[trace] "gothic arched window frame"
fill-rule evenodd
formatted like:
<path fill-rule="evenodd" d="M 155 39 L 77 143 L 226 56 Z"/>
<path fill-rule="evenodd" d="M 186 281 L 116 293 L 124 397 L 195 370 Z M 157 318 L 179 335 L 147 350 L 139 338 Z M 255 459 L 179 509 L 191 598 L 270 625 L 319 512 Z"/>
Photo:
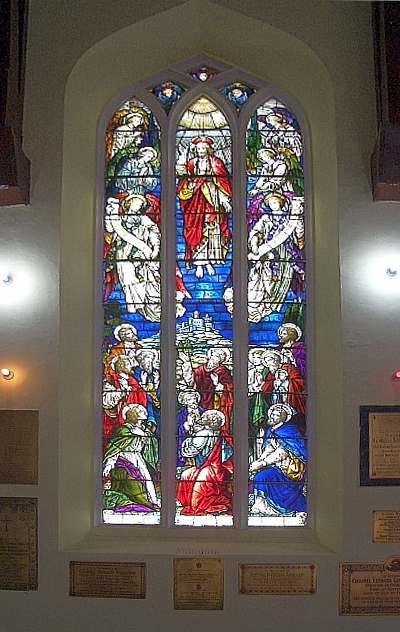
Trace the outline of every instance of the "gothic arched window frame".
<path fill-rule="evenodd" d="M 309 139 L 308 128 L 300 109 L 288 95 L 249 74 L 204 57 L 174 66 L 158 76 L 129 88 L 106 108 L 99 129 L 104 132 L 108 118 L 125 98 L 134 97 L 146 104 L 154 113 L 161 127 L 161 176 L 162 180 L 161 207 L 164 211 L 164 228 L 161 247 L 166 255 L 166 264 L 162 268 L 162 285 L 167 298 L 161 322 L 164 336 L 170 341 L 162 346 L 169 351 L 161 355 L 161 388 L 163 392 L 163 406 L 168 409 L 163 418 L 169 418 L 175 409 L 175 392 L 171 385 L 168 368 L 175 365 L 175 347 L 172 343 L 175 337 L 175 292 L 166 292 L 165 288 L 175 287 L 175 251 L 172 255 L 171 239 L 175 232 L 174 212 L 167 213 L 167 209 L 174 209 L 176 192 L 173 184 L 175 177 L 175 138 L 177 123 L 188 105 L 202 95 L 208 96 L 224 112 L 231 129 L 233 164 L 232 180 L 233 186 L 233 220 L 238 244 L 235 248 L 239 256 L 233 261 L 233 276 L 236 295 L 247 296 L 246 267 L 239 264 L 247 258 L 247 236 L 246 215 L 242 208 L 245 203 L 246 179 L 245 155 L 244 151 L 247 123 L 252 112 L 269 98 L 275 97 L 289 107 L 299 121 L 304 142 L 305 169 L 305 212 L 307 217 L 311 211 L 306 208 L 310 198 L 307 194 L 310 183 L 308 168 L 308 157 Z M 248 341 L 241 325 L 242 321 L 247 321 L 247 304 L 243 299 L 239 305 L 233 326 L 234 352 L 236 356 L 235 382 L 242 385 L 236 388 L 235 419 L 246 418 L 247 405 L 243 389 L 247 374 L 247 351 Z M 242 476 L 247 469 L 247 424 L 235 423 L 236 466 L 234 511 L 236 516 L 235 526 L 246 530 L 247 477 Z M 150 89 L 165 80 L 175 80 L 186 84 L 186 93 L 175 103 L 168 116 Z M 238 116 L 234 107 L 218 92 L 221 87 L 237 79 L 255 87 L 255 91 L 250 97 Z M 171 457 L 164 466 L 163 497 L 174 498 L 175 474 L 175 463 Z M 187 72 L 190 67 L 203 64 L 218 68 L 219 73 L 203 83 L 189 77 Z M 165 423 L 162 430 L 162 440 L 170 457 L 175 452 L 175 435 Z M 173 509 L 168 503 L 161 526 L 173 528 Z M 307 262 L 310 269 L 312 237 L 310 233 L 312 221 L 307 221 Z M 307 341 L 312 341 L 309 309 Z M 97 326 L 96 345 L 98 350 L 100 332 Z M 99 299 L 100 284 L 97 283 L 96 303 Z M 311 287 L 311 276 L 308 271 L 308 287 Z M 94 522 L 99 523 L 98 511 Z M 102 217 L 103 205 L 101 200 L 100 207 Z M 101 249 L 98 242 L 98 255 Z M 309 517 L 307 526 L 311 526 Z M 103 157 L 99 161 L 104 164 Z"/>

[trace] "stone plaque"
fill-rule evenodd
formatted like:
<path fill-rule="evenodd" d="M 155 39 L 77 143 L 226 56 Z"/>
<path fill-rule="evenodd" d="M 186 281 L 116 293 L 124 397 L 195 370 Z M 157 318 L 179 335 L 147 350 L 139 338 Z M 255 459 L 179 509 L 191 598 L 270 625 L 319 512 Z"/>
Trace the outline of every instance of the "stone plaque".
<path fill-rule="evenodd" d="M 30 591 L 37 590 L 38 584 L 38 555 L 37 532 L 37 498 L 0 497 L 0 589 L 5 590 Z"/>
<path fill-rule="evenodd" d="M 372 541 L 375 543 L 400 543 L 400 511 L 378 510 L 373 511 L 373 530 Z"/>
<path fill-rule="evenodd" d="M 310 594 L 315 592 L 316 586 L 316 569 L 314 564 L 243 564 L 239 568 L 239 587 L 240 593 L 249 595 L 278 594 L 283 594 L 287 595 L 296 594 Z"/>
<path fill-rule="evenodd" d="M 38 411 L 28 410 L 0 410 L 0 430 L 1 434 L 0 449 L 0 484 L 38 484 Z"/>
<path fill-rule="evenodd" d="M 207 558 L 179 558 L 174 560 L 174 605 L 175 609 L 184 610 L 222 610 L 224 597 L 224 582 L 223 563 L 221 559 Z"/>
<path fill-rule="evenodd" d="M 344 563 L 340 565 L 340 582 L 339 615 L 400 615 L 400 557 L 393 557 L 383 562 L 359 563 Z"/>
<path fill-rule="evenodd" d="M 70 561 L 70 595 L 81 597 L 120 598 L 140 599 L 144 599 L 146 591 L 146 567 L 144 563 L 131 563 L 125 562 L 121 563 L 111 562 L 88 562 Z"/>
<path fill-rule="evenodd" d="M 400 406 L 360 406 L 360 485 L 400 485 Z"/>

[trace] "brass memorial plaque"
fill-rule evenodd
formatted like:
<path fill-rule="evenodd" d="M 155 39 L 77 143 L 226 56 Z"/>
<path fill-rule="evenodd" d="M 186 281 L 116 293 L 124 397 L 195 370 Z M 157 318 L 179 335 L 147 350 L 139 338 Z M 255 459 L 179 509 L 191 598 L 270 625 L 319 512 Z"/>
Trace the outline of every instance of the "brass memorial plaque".
<path fill-rule="evenodd" d="M 121 563 L 111 562 L 84 562 L 72 561 L 70 564 L 70 595 L 81 597 L 120 598 L 140 599 L 144 599 L 146 591 L 146 567 L 144 563 L 131 563 L 125 562 Z"/>
<path fill-rule="evenodd" d="M 372 541 L 375 543 L 400 543 L 400 511 L 378 510 L 373 511 L 373 530 Z"/>
<path fill-rule="evenodd" d="M 28 591 L 38 590 L 38 574 L 37 515 L 37 498 L 1 497 L 0 502 L 0 589 L 5 590 Z"/>
<path fill-rule="evenodd" d="M 221 559 L 207 558 L 180 558 L 174 560 L 174 608 L 181 610 L 222 610 L 224 597 L 224 580 L 223 563 Z"/>
<path fill-rule="evenodd" d="M 0 451 L 0 484 L 37 484 L 38 480 L 38 411 L 30 410 L 0 410 L 0 428 L 1 432 Z"/>
<path fill-rule="evenodd" d="M 400 557 L 392 557 L 384 562 L 362 563 L 341 563 L 340 568 L 340 582 L 339 615 L 400 615 Z"/>
<path fill-rule="evenodd" d="M 251 595 L 278 594 L 290 595 L 311 594 L 315 592 L 316 588 L 316 567 L 312 564 L 242 564 L 239 568 L 239 587 L 240 593 Z"/>
<path fill-rule="evenodd" d="M 387 479 L 400 478 L 400 413 L 390 412 L 374 412 L 369 414 L 369 475 L 371 479 Z"/>

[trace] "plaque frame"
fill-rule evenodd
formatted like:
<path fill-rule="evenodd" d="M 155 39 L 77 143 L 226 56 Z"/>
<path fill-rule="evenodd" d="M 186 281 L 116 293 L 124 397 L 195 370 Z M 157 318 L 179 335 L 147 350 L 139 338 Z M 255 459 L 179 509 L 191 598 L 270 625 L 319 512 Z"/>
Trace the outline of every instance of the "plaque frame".
<path fill-rule="evenodd" d="M 368 607 L 354 606 L 351 602 L 351 577 L 353 572 L 371 573 L 372 576 L 375 573 L 380 573 L 385 570 L 392 560 L 400 560 L 400 558 L 393 557 L 383 561 L 371 562 L 343 562 L 339 564 L 339 616 L 400 616 L 400 604 L 395 606 L 383 606 L 377 605 Z M 398 573 L 399 571 L 396 567 Z"/>
<path fill-rule="evenodd" d="M 315 594 L 317 589 L 317 566 L 313 563 L 260 563 L 246 564 L 239 564 L 239 594 L 243 595 L 260 596 L 276 596 L 280 595 L 291 596 L 305 596 Z M 301 587 L 291 588 L 269 589 L 260 587 L 255 590 L 254 587 L 247 583 L 246 572 L 253 569 L 260 572 L 265 571 L 284 570 L 288 571 L 294 569 L 308 571 L 310 575 L 307 579 L 307 584 Z"/>
<path fill-rule="evenodd" d="M 224 569 L 224 563 L 222 558 L 206 557 L 189 558 L 189 557 L 173 558 L 173 596 L 174 610 L 183 611 L 222 611 L 224 608 L 224 594 L 225 590 Z M 195 590 L 187 588 L 187 594 L 182 594 L 182 586 L 185 586 L 185 572 L 183 568 L 186 564 L 194 566 L 205 564 L 212 567 L 207 569 L 209 576 L 213 576 L 216 583 L 215 592 L 202 601 L 197 596 Z M 193 581 L 196 571 L 189 568 L 187 571 L 191 577 L 188 582 L 189 586 Z"/>
<path fill-rule="evenodd" d="M 388 533 L 385 538 L 379 531 L 378 528 L 379 523 L 378 520 L 378 514 L 399 514 L 399 524 L 400 522 L 400 510 L 372 510 L 372 544 L 400 544 L 400 533 L 396 536 L 390 533 Z"/>
<path fill-rule="evenodd" d="M 400 406 L 390 405 L 392 406 L 376 405 L 362 405 L 360 408 L 360 444 L 359 448 L 360 474 L 360 486 L 396 486 L 400 485 L 400 476 L 395 478 L 370 478 L 370 458 L 369 443 L 370 439 L 369 432 L 369 417 L 370 413 L 396 413 L 400 415 Z"/>
<path fill-rule="evenodd" d="M 69 596 L 74 597 L 88 598 L 117 599 L 146 599 L 147 582 L 146 578 L 147 572 L 146 564 L 143 562 L 123 562 L 101 561 L 69 561 Z M 101 588 L 91 587 L 91 589 L 87 589 L 88 586 L 80 587 L 79 582 L 79 567 L 96 568 L 101 569 L 105 567 L 112 569 L 134 568 L 138 570 L 138 574 L 140 580 L 138 589 L 129 591 L 115 591 L 111 590 L 107 595 Z"/>

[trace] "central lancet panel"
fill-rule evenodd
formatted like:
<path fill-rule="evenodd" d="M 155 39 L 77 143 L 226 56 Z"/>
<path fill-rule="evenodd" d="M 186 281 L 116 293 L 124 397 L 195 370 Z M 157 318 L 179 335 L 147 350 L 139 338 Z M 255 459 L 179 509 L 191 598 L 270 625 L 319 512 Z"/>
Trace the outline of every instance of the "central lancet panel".
<path fill-rule="evenodd" d="M 178 122 L 176 137 L 176 249 L 178 281 L 176 331 L 177 362 L 176 369 L 177 424 L 176 443 L 176 502 L 175 523 L 179 525 L 208 526 L 231 526 L 233 522 L 232 507 L 234 464 L 233 457 L 232 296 L 232 143 L 230 127 L 222 110 L 206 96 L 201 96 L 188 107 Z"/>

